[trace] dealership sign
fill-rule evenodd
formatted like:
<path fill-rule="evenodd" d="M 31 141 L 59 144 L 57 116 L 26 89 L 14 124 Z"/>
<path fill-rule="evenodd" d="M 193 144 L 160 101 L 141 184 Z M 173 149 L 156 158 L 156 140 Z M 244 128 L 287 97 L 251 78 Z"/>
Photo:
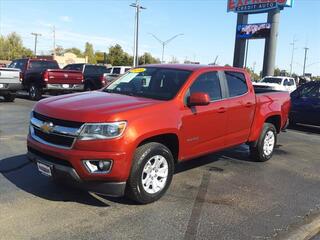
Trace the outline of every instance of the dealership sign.
<path fill-rule="evenodd" d="M 269 37 L 271 29 L 272 24 L 270 23 L 258 23 L 256 24 L 241 24 L 237 26 L 237 38 L 244 39 L 256 39 L 265 38 Z"/>
<path fill-rule="evenodd" d="M 284 7 L 292 7 L 294 0 L 228 0 L 228 12 L 233 11 L 231 12 L 242 13 L 258 13 L 267 12 L 271 10 L 276 9 L 283 10 Z"/>

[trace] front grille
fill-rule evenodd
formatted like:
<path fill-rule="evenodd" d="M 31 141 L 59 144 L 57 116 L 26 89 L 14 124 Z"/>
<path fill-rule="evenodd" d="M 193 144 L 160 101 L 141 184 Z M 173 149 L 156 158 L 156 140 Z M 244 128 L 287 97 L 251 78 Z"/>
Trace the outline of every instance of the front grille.
<path fill-rule="evenodd" d="M 79 128 L 85 123 L 72 121 L 58 119 L 52 118 L 38 113 L 34 111 L 33 114 L 34 117 L 39 120 L 46 122 L 51 122 L 55 125 L 63 126 L 66 127 Z"/>
<path fill-rule="evenodd" d="M 34 135 L 51 144 L 68 148 L 71 148 L 75 138 L 69 136 L 52 133 L 47 133 L 43 132 L 35 127 L 34 128 Z"/>
<path fill-rule="evenodd" d="M 38 156 L 51 163 L 56 164 L 63 165 L 68 167 L 72 167 L 72 165 L 69 161 L 55 157 L 54 156 L 43 153 L 33 148 L 29 147 L 28 146 L 28 151 Z"/>

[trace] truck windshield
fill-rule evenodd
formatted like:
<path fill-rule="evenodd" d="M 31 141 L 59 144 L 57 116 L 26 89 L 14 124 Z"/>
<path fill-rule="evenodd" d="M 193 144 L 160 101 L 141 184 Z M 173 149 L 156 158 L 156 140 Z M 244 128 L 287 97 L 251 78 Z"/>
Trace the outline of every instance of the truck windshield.
<path fill-rule="evenodd" d="M 177 93 L 190 75 L 192 71 L 181 70 L 175 69 L 171 69 L 156 67 L 148 67 L 144 68 L 137 68 L 131 70 L 104 89 L 105 92 L 122 94 L 162 100 L 169 100 L 173 98 Z"/>
<path fill-rule="evenodd" d="M 281 84 L 282 80 L 281 78 L 273 78 L 267 77 L 269 78 L 265 78 L 260 82 L 267 83 Z"/>

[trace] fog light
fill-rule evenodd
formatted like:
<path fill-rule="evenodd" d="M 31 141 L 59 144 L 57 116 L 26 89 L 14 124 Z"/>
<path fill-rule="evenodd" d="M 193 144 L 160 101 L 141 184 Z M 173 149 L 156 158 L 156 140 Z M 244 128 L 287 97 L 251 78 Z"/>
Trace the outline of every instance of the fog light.
<path fill-rule="evenodd" d="M 83 162 L 87 170 L 91 173 L 107 173 L 109 172 L 111 168 L 112 162 L 111 160 L 84 160 Z"/>

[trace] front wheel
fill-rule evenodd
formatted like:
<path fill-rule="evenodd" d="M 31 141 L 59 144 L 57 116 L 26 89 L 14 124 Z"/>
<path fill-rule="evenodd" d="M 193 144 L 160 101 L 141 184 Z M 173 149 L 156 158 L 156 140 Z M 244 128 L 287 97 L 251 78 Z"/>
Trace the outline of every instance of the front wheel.
<path fill-rule="evenodd" d="M 161 198 L 165 193 L 169 187 L 171 183 L 174 171 L 174 162 L 172 154 L 168 148 L 162 144 L 154 142 L 150 142 L 138 147 L 134 156 L 132 170 L 129 178 L 127 182 L 126 195 L 129 198 L 141 204 L 145 204 L 153 202 Z"/>
<path fill-rule="evenodd" d="M 250 146 L 250 150 L 251 156 L 253 160 L 259 162 L 263 162 L 268 161 L 272 157 L 277 140 L 277 133 L 276 129 L 274 125 L 270 123 L 265 123 L 263 127 L 263 129 L 259 138 L 257 142 L 251 144 Z"/>

